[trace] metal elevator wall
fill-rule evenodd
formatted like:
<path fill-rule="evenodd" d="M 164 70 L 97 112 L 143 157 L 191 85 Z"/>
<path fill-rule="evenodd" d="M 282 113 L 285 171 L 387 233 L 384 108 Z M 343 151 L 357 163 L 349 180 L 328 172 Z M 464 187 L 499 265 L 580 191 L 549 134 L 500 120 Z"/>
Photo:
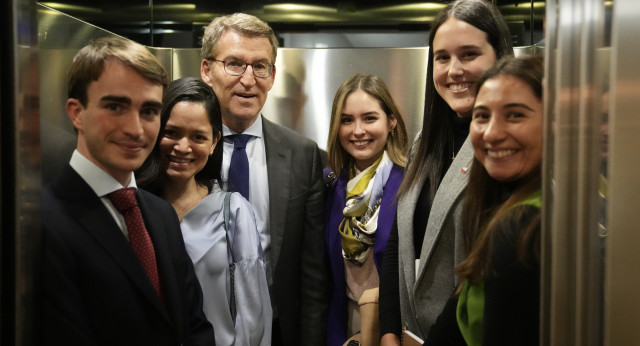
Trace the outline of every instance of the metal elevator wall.
<path fill-rule="evenodd" d="M 416 47 L 415 48 L 309 49 L 279 48 L 276 63 L 276 75 L 274 84 L 263 110 L 264 116 L 277 123 L 290 128 L 316 141 L 321 149 L 325 149 L 329 129 L 330 115 L 334 94 L 341 83 L 350 76 L 360 72 L 380 75 L 387 85 L 403 116 L 411 139 L 421 129 L 422 123 L 428 47 Z M 75 143 L 75 134 L 63 108 L 66 97 L 66 71 L 75 53 L 89 40 L 113 34 L 42 5 L 39 11 L 39 38 L 41 65 L 47 73 L 41 77 L 42 107 L 47 110 L 42 116 L 42 150 L 47 163 L 43 168 L 43 180 L 47 181 L 67 163 Z M 187 76 L 200 77 L 200 49 L 150 48 L 148 48 L 158 57 L 174 79 Z M 517 54 L 524 52 L 540 52 L 541 47 L 516 47 Z"/>
<path fill-rule="evenodd" d="M 541 319 L 542 345 L 640 345 L 640 299 L 636 293 L 640 276 L 637 225 L 640 185 L 636 178 L 640 169 L 640 156 L 636 154 L 640 129 L 640 69 L 636 61 L 640 44 L 640 3 L 636 0 L 548 0 L 546 48 L 520 47 L 516 51 L 546 54 L 545 109 L 543 284 L 543 311 Z M 405 118 L 411 137 L 420 130 L 423 110 L 427 47 L 384 49 L 279 49 L 276 79 L 263 113 L 270 119 L 310 137 L 325 149 L 332 99 L 338 84 L 355 72 L 377 73 L 386 81 Z M 38 9 L 38 35 L 40 138 L 42 180 L 45 184 L 67 162 L 75 144 L 75 134 L 63 108 L 66 97 L 66 71 L 75 52 L 91 39 L 114 34 L 40 5 Z M 185 76 L 199 76 L 199 49 L 149 48 L 159 57 L 174 79 Z M 30 175 L 17 179 L 17 205 L 26 205 L 39 185 L 30 183 Z M 28 282 L 29 275 L 37 275 L 29 268 L 17 269 L 18 280 Z M 34 321 L 26 317 L 16 329 L 28 330 Z M 17 256 L 29 256 L 33 250 L 16 247 Z M 17 137 L 28 138 L 27 134 L 16 130 Z M 26 308 L 33 310 L 33 305 L 27 297 Z M 19 263 L 27 267 L 32 264 L 27 260 Z M 20 192 L 22 187 L 30 187 L 27 192 Z"/>

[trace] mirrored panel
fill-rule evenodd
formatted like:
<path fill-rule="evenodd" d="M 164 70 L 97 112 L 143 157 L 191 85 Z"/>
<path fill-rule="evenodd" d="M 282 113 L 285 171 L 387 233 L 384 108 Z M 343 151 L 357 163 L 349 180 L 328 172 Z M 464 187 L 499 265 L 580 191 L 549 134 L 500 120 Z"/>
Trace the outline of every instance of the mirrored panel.
<path fill-rule="evenodd" d="M 280 38 L 282 47 L 297 48 L 302 47 L 288 36 L 292 34 L 310 34 L 331 37 L 315 47 L 349 48 L 362 47 L 401 47 L 414 47 L 426 45 L 429 24 L 435 16 L 449 1 L 437 0 L 420 2 L 405 0 L 400 1 L 362 0 L 339 2 L 325 0 L 305 1 L 219 1 L 197 0 L 187 3 L 168 0 L 135 1 L 79 0 L 63 0 L 59 1 L 40 1 L 40 3 L 107 30 L 149 46 L 180 48 L 198 48 L 203 31 L 202 27 L 215 17 L 236 12 L 253 14 L 269 23 Z M 546 1 L 506 0 L 493 0 L 503 14 L 510 28 L 515 46 L 543 44 Z M 351 38 L 347 41 L 336 39 L 344 35 L 355 35 L 361 37 Z M 421 39 L 407 41 L 406 37 L 421 36 Z M 403 39 L 393 39 L 394 35 Z"/>

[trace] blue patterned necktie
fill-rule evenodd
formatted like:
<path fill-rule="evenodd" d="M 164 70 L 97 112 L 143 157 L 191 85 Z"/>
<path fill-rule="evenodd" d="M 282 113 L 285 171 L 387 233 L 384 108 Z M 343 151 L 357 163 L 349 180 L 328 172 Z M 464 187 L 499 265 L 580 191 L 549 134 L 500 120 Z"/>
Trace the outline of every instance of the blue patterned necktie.
<path fill-rule="evenodd" d="M 249 164 L 246 149 L 247 142 L 254 136 L 241 134 L 227 136 L 234 141 L 234 148 L 230 163 L 228 175 L 227 190 L 230 191 L 238 192 L 249 201 Z"/>

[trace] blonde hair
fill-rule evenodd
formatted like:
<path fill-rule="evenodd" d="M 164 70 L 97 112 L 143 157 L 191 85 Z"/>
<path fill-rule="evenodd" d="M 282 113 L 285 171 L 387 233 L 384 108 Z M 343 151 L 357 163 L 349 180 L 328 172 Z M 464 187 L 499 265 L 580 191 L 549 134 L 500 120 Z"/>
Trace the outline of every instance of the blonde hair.
<path fill-rule="evenodd" d="M 350 154 L 343 148 L 339 141 L 338 135 L 341 122 L 342 110 L 347 97 L 356 90 L 362 90 L 379 101 L 381 107 L 388 117 L 393 115 L 397 122 L 396 126 L 389 135 L 385 147 L 390 160 L 399 166 L 404 167 L 407 162 L 405 151 L 407 146 L 408 141 L 406 128 L 403 118 L 388 89 L 384 82 L 379 76 L 368 74 L 358 73 L 346 79 L 338 89 L 335 95 L 332 107 L 329 135 L 327 145 L 327 161 L 328 165 L 336 174 L 340 174 L 343 168 L 348 166 L 352 158 Z"/>

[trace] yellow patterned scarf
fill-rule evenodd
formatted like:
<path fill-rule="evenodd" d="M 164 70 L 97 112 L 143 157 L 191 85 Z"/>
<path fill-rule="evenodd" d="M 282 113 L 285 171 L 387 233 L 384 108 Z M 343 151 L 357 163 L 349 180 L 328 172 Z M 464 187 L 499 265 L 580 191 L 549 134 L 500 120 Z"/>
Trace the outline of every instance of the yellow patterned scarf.
<path fill-rule="evenodd" d="M 343 211 L 344 217 L 339 227 L 342 240 L 343 257 L 352 262 L 358 264 L 364 263 L 371 248 L 374 243 L 378 217 L 378 213 L 384 187 L 391 171 L 393 164 L 386 152 L 372 165 L 355 176 L 353 165 L 350 170 L 350 179 L 347 185 L 346 204 Z"/>

